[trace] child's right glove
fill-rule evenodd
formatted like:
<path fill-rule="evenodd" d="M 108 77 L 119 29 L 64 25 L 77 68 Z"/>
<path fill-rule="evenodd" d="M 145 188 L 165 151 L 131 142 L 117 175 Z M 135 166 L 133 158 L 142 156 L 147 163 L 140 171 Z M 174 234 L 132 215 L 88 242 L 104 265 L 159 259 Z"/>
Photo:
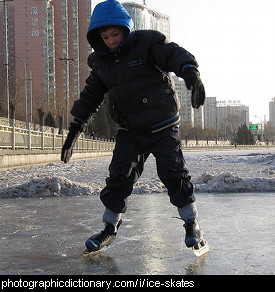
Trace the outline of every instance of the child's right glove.
<path fill-rule="evenodd" d="M 65 162 L 63 163 L 68 163 L 71 157 L 73 152 L 73 148 L 79 136 L 83 131 L 86 125 L 86 124 L 80 122 L 76 120 L 74 120 L 70 123 L 69 132 L 66 139 L 62 149 L 61 157 L 61 161 Z"/>
<path fill-rule="evenodd" d="M 185 67 L 184 65 L 183 69 L 183 73 L 182 76 L 185 81 L 185 82 L 187 89 L 192 90 L 191 97 L 191 99 L 192 107 L 197 109 L 202 105 L 204 104 L 205 98 L 205 91 L 204 86 L 200 78 L 200 75 L 198 70 L 195 66 L 191 66 Z"/>

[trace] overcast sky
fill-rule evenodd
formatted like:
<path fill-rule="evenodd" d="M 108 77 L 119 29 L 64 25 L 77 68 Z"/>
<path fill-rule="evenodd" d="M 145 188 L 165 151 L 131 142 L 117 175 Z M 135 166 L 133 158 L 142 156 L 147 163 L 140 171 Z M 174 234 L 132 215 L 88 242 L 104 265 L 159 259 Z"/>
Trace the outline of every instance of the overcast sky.
<path fill-rule="evenodd" d="M 269 120 L 269 102 L 275 95 L 275 0 L 146 0 L 147 7 L 169 15 L 171 26 L 171 40 L 177 43 L 194 54 L 200 66 L 201 77 L 204 83 L 207 96 L 215 96 L 219 100 L 240 100 L 242 104 L 250 106 L 250 121 L 257 123 L 264 119 Z M 142 4 L 144 0 L 136 0 L 133 2 Z M 93 6 L 102 1 L 93 0 Z"/>

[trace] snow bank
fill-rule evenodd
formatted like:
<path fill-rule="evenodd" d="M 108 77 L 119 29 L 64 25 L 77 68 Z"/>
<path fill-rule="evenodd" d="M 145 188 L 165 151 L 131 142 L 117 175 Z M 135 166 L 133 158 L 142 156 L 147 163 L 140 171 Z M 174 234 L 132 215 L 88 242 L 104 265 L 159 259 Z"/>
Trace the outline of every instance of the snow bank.
<path fill-rule="evenodd" d="M 61 196 L 71 196 L 90 195 L 94 194 L 94 189 L 86 185 L 73 182 L 63 177 L 50 176 L 40 179 L 33 179 L 26 183 L 12 187 L 6 188 L 0 191 L 0 198 L 5 198 L 28 197 L 38 197 Z"/>
<path fill-rule="evenodd" d="M 275 192 L 275 149 L 263 151 L 239 151 L 185 152 L 186 164 L 191 176 L 197 193 L 207 192 L 216 193 L 249 192 Z M 0 198 L 33 197 L 62 196 L 98 195 L 105 185 L 105 179 L 108 175 L 108 166 L 112 157 L 106 157 L 104 158 L 72 162 L 68 164 L 55 163 L 1 172 L 0 177 Z M 133 194 L 163 193 L 167 191 L 159 179 L 156 172 L 155 158 L 151 156 L 147 159 L 143 174 L 139 181 L 134 185 Z"/>
<path fill-rule="evenodd" d="M 234 174 L 230 172 L 225 172 L 213 174 L 207 173 L 206 172 L 201 175 L 195 180 L 192 181 L 195 185 L 195 189 L 196 193 L 201 192 L 225 193 L 244 192 L 275 192 L 275 178 L 264 178 L 260 177 L 246 178 L 241 177 L 239 174 Z M 145 180 L 137 183 L 134 188 L 133 193 L 141 194 L 152 193 L 162 193 L 166 191 L 165 186 L 157 179 L 153 180 Z M 270 175 L 271 171 L 266 170 Z"/>
<path fill-rule="evenodd" d="M 166 191 L 166 189 L 165 187 L 159 179 L 153 179 L 151 180 L 144 180 L 138 181 L 135 185 L 132 193 L 135 194 L 139 194 L 156 193 L 161 193 Z"/>
<path fill-rule="evenodd" d="M 236 192 L 271 192 L 275 191 L 275 178 L 241 178 L 238 174 L 234 174 L 229 172 L 223 172 L 219 174 L 210 174 L 205 172 L 194 182 L 196 186 L 196 191 L 203 192 L 217 192 L 221 193 Z"/>
<path fill-rule="evenodd" d="M 42 179 L 33 179 L 26 183 L 12 187 L 6 188 L 0 191 L 0 198 L 34 197 L 66 196 L 73 196 L 94 195 L 98 194 L 105 185 L 102 183 L 92 184 L 92 186 L 71 181 L 63 177 L 50 176 Z M 245 192 L 275 192 L 275 178 L 243 178 L 236 174 L 225 172 L 218 174 L 210 174 L 205 172 L 194 181 L 196 193 L 201 192 L 209 192 L 213 193 L 217 192 L 222 193 Z M 133 194 L 163 193 L 167 191 L 165 187 L 158 178 L 153 180 L 142 180 L 136 184 L 133 190 Z"/>
<path fill-rule="evenodd" d="M 51 176 L 46 176 L 45 178 L 33 179 L 23 184 L 12 187 L 8 187 L 4 189 L 0 190 L 0 198 L 37 197 L 65 196 L 73 196 L 94 195 L 98 195 L 103 188 L 104 188 L 105 184 L 101 183 L 92 183 L 91 186 L 84 184 L 74 182 L 63 177 Z M 133 193 L 137 194 L 156 193 L 164 192 L 165 188 L 163 184 L 157 179 L 153 180 L 144 180 L 136 184 L 134 188 Z"/>

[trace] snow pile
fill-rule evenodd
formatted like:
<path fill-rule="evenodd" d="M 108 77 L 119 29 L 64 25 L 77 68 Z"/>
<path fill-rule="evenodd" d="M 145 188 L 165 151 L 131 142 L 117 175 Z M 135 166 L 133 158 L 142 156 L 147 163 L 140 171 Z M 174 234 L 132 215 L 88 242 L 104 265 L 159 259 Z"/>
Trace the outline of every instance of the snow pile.
<path fill-rule="evenodd" d="M 86 185 L 73 182 L 63 177 L 49 176 L 41 179 L 33 179 L 23 184 L 12 187 L 6 188 L 0 191 L 0 198 L 5 198 L 28 197 L 40 197 L 61 196 L 92 195 L 95 191 L 94 189 Z"/>
<path fill-rule="evenodd" d="M 273 169 L 274 168 L 275 160 L 275 155 L 271 153 L 262 154 L 256 153 L 249 153 L 251 154 L 241 155 L 237 155 L 236 158 L 237 158 L 236 161 L 232 160 L 232 162 L 238 162 L 236 163 L 243 162 L 249 164 L 256 164 L 269 165 L 273 165 Z"/>
<path fill-rule="evenodd" d="M 159 179 L 153 179 L 151 180 L 141 180 L 139 181 L 134 185 L 133 194 L 139 194 L 156 193 L 161 193 L 166 191 L 165 187 Z"/>
<path fill-rule="evenodd" d="M 201 157 L 199 157 L 206 161 L 210 161 L 212 160 L 216 162 L 227 163 L 238 163 L 238 164 L 242 163 L 248 165 L 254 165 L 252 164 L 259 165 L 269 165 L 273 166 L 274 169 L 275 165 L 275 154 L 269 152 L 267 153 L 242 153 L 233 155 L 231 154 L 233 153 L 228 151 L 228 153 L 224 152 L 222 154 L 216 153 L 211 154 L 207 154 Z"/>
<path fill-rule="evenodd" d="M 275 192 L 275 149 L 270 149 L 266 150 L 219 151 L 197 152 L 184 152 L 184 156 L 186 161 L 186 166 L 191 176 L 197 193 L 207 192 L 218 193 L 247 192 Z M 73 161 L 67 164 L 59 163 L 52 163 L 17 169 L 0 172 L 0 198 L 35 197 L 60 196 L 98 195 L 105 186 L 105 178 L 109 176 L 108 167 L 112 156 L 79 161 Z M 147 159 L 142 175 L 134 187 L 133 194 L 163 193 L 167 192 L 166 188 L 159 179 L 157 175 L 155 159 L 151 154 Z"/>
<path fill-rule="evenodd" d="M 271 192 L 275 191 L 275 180 L 271 178 L 242 178 L 237 174 L 233 174 L 229 172 L 223 172 L 219 174 L 209 174 L 205 172 L 194 182 L 196 186 L 196 191 L 203 192 L 219 192 L 223 193 L 232 192 Z"/>
<path fill-rule="evenodd" d="M 263 170 L 257 171 L 260 173 L 265 173 L 269 175 L 275 175 L 275 166 L 273 167 L 272 165 L 271 167 L 267 167 Z"/>
<path fill-rule="evenodd" d="M 196 192 L 216 192 L 223 193 L 246 192 L 275 192 L 275 178 L 266 178 L 260 177 L 246 178 L 240 177 L 240 175 L 229 172 L 225 172 L 212 174 L 205 172 L 196 179 L 192 181 L 194 183 Z M 158 193 L 162 193 L 166 191 L 166 189 L 159 179 L 154 179 L 152 180 L 146 180 L 138 181 L 135 186 L 133 192 L 135 194 Z M 274 173 L 269 170 L 268 172 L 269 174 Z"/>

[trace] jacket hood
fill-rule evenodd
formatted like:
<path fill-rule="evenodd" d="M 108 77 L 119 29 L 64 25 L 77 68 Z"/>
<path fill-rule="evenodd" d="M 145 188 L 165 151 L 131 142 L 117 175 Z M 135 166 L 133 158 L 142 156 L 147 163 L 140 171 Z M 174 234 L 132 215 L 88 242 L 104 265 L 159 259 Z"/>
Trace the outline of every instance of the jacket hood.
<path fill-rule="evenodd" d="M 87 34 L 87 39 L 90 44 L 92 48 L 96 50 L 104 44 L 102 40 L 97 31 L 97 29 L 106 26 L 120 26 L 125 27 L 129 35 L 132 31 L 134 25 L 131 17 L 121 3 L 115 0 L 107 0 L 96 5 L 92 14 Z"/>

